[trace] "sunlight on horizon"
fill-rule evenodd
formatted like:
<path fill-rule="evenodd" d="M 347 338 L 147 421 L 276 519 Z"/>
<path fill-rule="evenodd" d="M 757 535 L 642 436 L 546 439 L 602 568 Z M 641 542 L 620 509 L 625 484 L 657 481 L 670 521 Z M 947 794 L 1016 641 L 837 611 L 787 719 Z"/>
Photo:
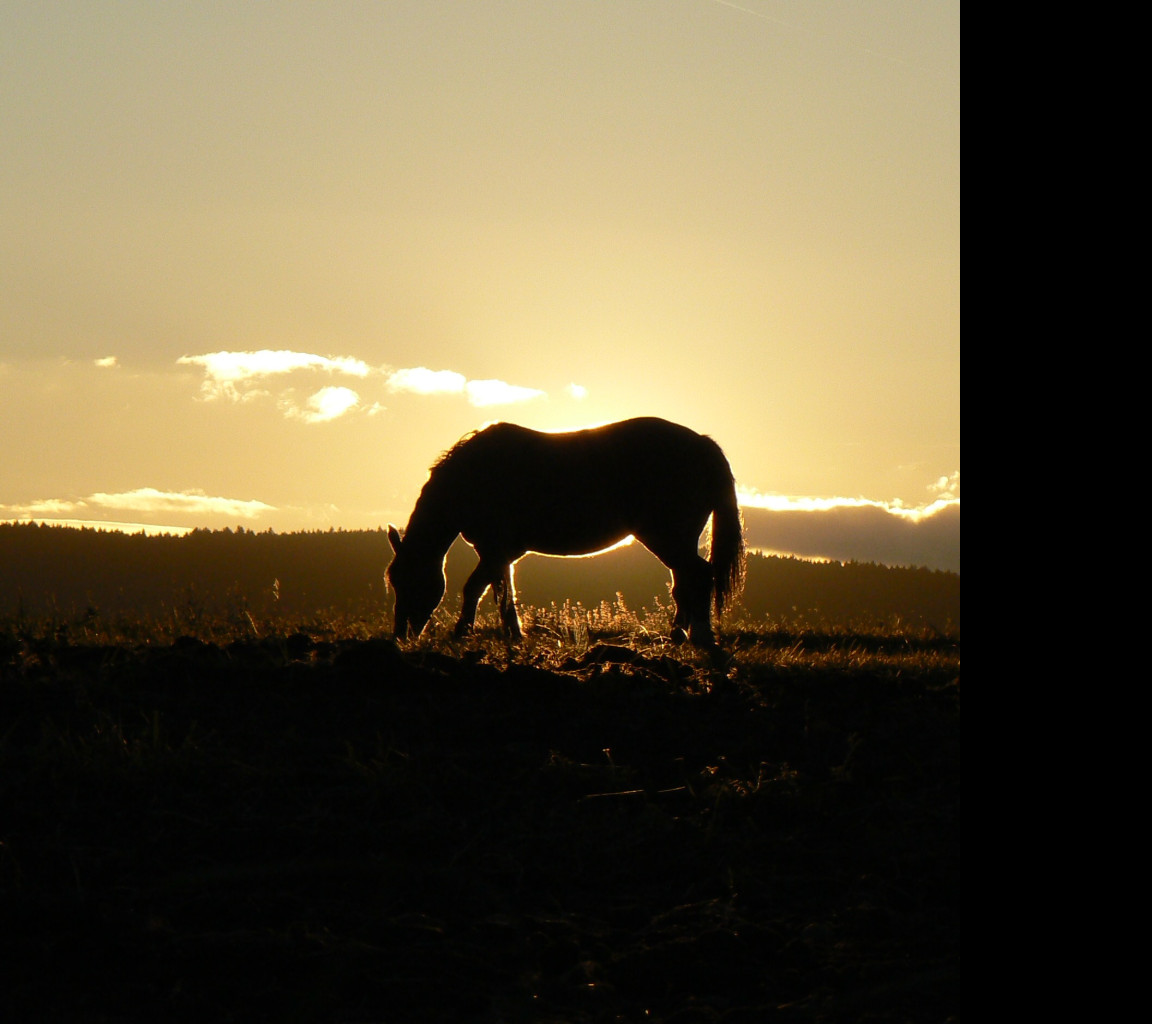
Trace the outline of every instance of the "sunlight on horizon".
<path fill-rule="evenodd" d="M 143 533 L 149 536 L 161 536 L 165 535 L 184 536 L 194 531 L 195 527 L 77 519 L 44 519 L 36 518 L 5 519 L 0 521 L 12 525 L 38 525 L 46 527 L 64 527 L 76 529 L 90 529 L 131 534 Z"/>
<path fill-rule="evenodd" d="M 935 498 L 919 506 L 909 507 L 899 500 L 887 501 L 859 498 L 798 496 L 762 493 L 754 489 L 737 487 L 740 507 L 761 509 L 774 512 L 820 512 L 846 508 L 873 508 L 914 521 L 932 516 L 948 508 L 960 506 L 960 497 Z"/>

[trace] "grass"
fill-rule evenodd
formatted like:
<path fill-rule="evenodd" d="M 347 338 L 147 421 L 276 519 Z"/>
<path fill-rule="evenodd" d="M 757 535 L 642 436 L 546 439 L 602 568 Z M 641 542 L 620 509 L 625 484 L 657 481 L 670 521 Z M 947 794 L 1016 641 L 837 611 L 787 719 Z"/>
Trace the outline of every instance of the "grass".
<path fill-rule="evenodd" d="M 942 1021 L 959 1017 L 959 639 L 879 627 L 733 622 L 722 659 L 668 644 L 660 611 L 634 613 L 619 603 L 592 610 L 569 606 L 526 611 L 527 640 L 512 648 L 490 629 L 457 643 L 443 619 L 424 638 L 396 646 L 377 619 L 255 620 L 241 610 L 227 617 L 0 622 L 0 951 L 11 979 L 0 992 L 8 1019 L 288 1021 Z"/>

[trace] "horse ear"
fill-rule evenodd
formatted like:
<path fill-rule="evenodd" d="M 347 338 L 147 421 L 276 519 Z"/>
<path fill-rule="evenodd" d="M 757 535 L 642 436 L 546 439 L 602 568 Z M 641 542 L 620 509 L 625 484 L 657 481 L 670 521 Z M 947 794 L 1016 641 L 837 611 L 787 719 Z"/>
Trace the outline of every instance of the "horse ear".
<path fill-rule="evenodd" d="M 394 553 L 399 553 L 402 541 L 401 535 L 394 525 L 389 524 L 388 529 L 388 537 Z"/>

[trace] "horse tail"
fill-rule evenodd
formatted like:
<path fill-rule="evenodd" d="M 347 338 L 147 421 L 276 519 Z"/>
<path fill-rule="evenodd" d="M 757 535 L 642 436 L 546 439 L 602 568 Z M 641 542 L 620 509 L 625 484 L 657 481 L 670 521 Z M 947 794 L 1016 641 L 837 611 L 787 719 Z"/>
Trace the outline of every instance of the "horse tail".
<path fill-rule="evenodd" d="M 738 596 L 744 586 L 746 569 L 746 553 L 742 515 L 739 508 L 734 481 L 726 460 L 721 453 L 720 457 L 724 470 L 718 498 L 713 508 L 711 532 L 710 562 L 713 574 L 715 607 L 718 617 L 727 605 Z"/>

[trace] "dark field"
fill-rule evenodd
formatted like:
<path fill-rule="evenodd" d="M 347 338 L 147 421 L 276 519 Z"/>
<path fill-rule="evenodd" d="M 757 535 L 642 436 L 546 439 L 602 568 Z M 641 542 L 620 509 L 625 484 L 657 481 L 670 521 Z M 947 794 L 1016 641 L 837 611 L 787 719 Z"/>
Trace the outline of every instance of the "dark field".
<path fill-rule="evenodd" d="M 942 1021 L 959 1019 L 959 637 L 751 631 L 725 637 L 730 663 L 634 636 L 538 634 L 512 653 L 492 636 L 398 646 L 357 629 L 282 630 L 135 640 L 80 627 L 48 629 L 0 623 L 0 952 L 5 968 L 0 1010 L 9 1021 L 593 1022 Z"/>

